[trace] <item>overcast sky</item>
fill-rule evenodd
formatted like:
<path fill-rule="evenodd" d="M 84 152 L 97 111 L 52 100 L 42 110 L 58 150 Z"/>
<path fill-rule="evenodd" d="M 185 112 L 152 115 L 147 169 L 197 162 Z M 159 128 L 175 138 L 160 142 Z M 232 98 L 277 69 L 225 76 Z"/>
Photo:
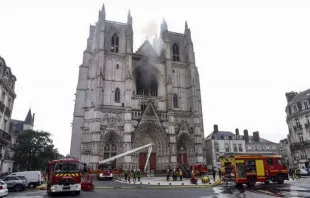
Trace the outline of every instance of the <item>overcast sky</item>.
<path fill-rule="evenodd" d="M 203 107 L 205 136 L 212 132 L 214 124 L 218 124 L 220 130 L 228 130 L 233 131 L 237 128 L 242 131 L 247 128 L 250 132 L 259 131 L 261 137 L 277 142 L 282 138 L 286 138 L 288 131 L 285 119 L 285 109 L 286 103 L 285 92 L 292 91 L 300 91 L 310 88 L 309 76 L 310 72 L 310 7 L 308 1 L 274 1 L 270 0 L 250 1 L 228 1 L 218 0 L 214 1 L 162 0 L 151 1 L 83 0 L 0 0 L 0 53 L 17 78 L 16 89 L 17 97 L 15 101 L 12 119 L 24 119 L 29 108 L 36 113 L 35 128 L 51 132 L 56 146 L 63 155 L 69 153 L 71 134 L 71 123 L 73 119 L 74 96 L 78 78 L 78 68 L 82 61 L 82 56 L 85 49 L 89 30 L 89 23 L 94 24 L 98 18 L 98 10 L 105 4 L 107 20 L 126 22 L 129 8 L 133 17 L 134 39 L 135 51 L 147 37 L 145 29 L 155 22 L 158 26 L 164 16 L 166 20 L 170 31 L 183 33 L 186 19 L 192 34 L 197 65 L 200 75 Z"/>

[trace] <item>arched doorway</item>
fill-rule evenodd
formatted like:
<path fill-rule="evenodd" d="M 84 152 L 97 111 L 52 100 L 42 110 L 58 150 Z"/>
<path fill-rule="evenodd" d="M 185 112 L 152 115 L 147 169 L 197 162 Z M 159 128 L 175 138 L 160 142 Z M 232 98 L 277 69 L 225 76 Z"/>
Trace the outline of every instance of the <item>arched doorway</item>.
<path fill-rule="evenodd" d="M 104 134 L 101 141 L 102 145 L 102 155 L 103 159 L 107 159 L 115 156 L 121 152 L 121 141 L 120 137 L 118 133 L 114 131 L 109 131 L 105 133 Z M 120 163 L 119 160 L 121 159 L 116 159 L 118 160 L 114 160 L 111 164 L 113 168 L 114 168 L 118 167 Z"/>
<path fill-rule="evenodd" d="M 181 166 L 187 166 L 193 163 L 194 161 L 194 143 L 189 134 L 184 132 L 182 132 L 178 135 L 177 140 L 177 161 L 180 167 Z"/>
<path fill-rule="evenodd" d="M 164 130 L 162 126 L 155 122 L 151 121 L 147 121 L 142 124 L 138 127 L 134 133 L 133 138 L 133 144 L 134 148 L 135 148 L 151 143 L 154 145 L 152 151 L 150 158 L 148 169 L 151 170 L 165 170 L 168 168 L 170 160 L 169 159 L 169 141 L 167 135 Z M 133 161 L 136 167 L 140 169 L 140 171 L 144 171 L 145 161 L 146 163 L 147 154 L 148 150 L 146 149 L 136 153 L 133 157 Z"/>

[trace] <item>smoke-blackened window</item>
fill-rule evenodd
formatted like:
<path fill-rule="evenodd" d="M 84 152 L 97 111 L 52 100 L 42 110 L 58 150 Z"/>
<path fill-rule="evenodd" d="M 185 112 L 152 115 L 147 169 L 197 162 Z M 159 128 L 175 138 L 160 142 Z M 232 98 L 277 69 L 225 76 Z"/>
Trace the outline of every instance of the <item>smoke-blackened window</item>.
<path fill-rule="evenodd" d="M 115 32 L 113 36 L 112 35 L 111 46 L 111 52 L 118 52 L 119 44 L 119 38 L 117 34 Z"/>
<path fill-rule="evenodd" d="M 158 94 L 158 87 L 156 78 L 154 74 L 146 72 L 141 72 L 138 77 L 137 80 L 137 95 L 152 96 L 157 96 Z"/>
<path fill-rule="evenodd" d="M 175 43 L 174 45 L 173 43 L 172 49 L 173 61 L 179 61 L 179 46 Z"/>
<path fill-rule="evenodd" d="M 117 88 L 115 90 L 115 102 L 118 103 L 120 102 L 120 90 L 121 89 Z"/>

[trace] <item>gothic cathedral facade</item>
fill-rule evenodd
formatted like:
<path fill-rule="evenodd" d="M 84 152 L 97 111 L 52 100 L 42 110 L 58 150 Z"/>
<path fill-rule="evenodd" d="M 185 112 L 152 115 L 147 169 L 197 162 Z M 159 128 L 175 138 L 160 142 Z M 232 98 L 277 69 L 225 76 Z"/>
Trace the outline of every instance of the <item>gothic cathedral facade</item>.
<path fill-rule="evenodd" d="M 199 76 L 195 62 L 195 58 L 191 36 L 191 32 L 186 23 L 184 33 L 177 33 L 169 31 L 165 19 L 161 24 L 159 38 L 155 38 L 152 45 L 147 39 L 134 53 L 133 48 L 133 40 L 132 15 L 128 13 L 127 23 L 121 23 L 106 20 L 104 5 L 99 13 L 98 21 L 95 26 L 91 25 L 86 49 L 83 56 L 83 62 L 79 69 L 79 75 L 75 102 L 70 155 L 78 158 L 94 168 L 99 161 L 150 143 L 154 145 L 150 158 L 149 169 L 154 170 L 164 170 L 177 167 L 181 164 L 205 163 L 204 146 L 204 133 Z M 113 164 L 118 168 L 139 168 L 143 170 L 146 159 L 147 150 L 142 150 L 136 153 L 117 159 Z"/>

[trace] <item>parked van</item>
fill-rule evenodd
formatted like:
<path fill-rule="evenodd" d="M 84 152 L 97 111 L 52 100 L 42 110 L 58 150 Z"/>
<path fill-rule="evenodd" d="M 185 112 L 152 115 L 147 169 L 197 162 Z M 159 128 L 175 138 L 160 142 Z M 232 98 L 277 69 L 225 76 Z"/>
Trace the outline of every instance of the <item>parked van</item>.
<path fill-rule="evenodd" d="M 23 172 L 14 172 L 9 175 L 12 176 L 25 176 L 27 180 L 28 184 L 27 188 L 35 188 L 37 186 L 41 185 L 43 183 L 43 179 L 42 175 L 40 171 L 25 171 Z"/>

